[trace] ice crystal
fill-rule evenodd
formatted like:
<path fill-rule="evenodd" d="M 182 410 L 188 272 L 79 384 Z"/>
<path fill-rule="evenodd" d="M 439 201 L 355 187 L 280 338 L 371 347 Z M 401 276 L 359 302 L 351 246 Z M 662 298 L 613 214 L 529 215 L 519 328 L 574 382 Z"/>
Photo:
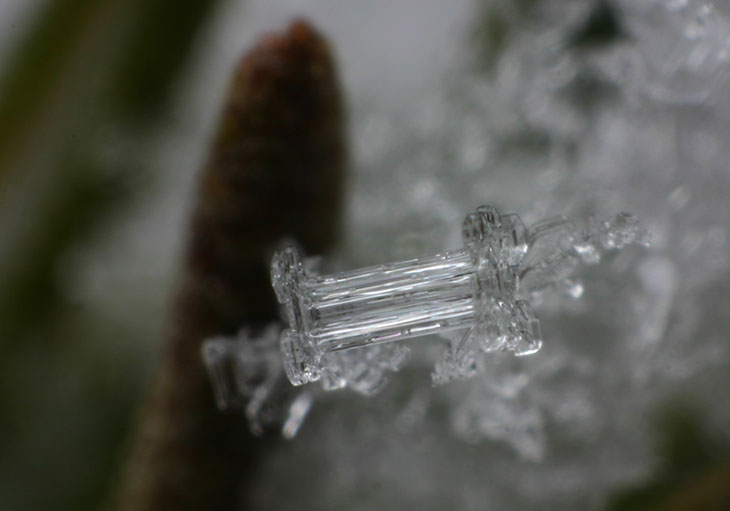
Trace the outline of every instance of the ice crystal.
<path fill-rule="evenodd" d="M 647 235 L 634 216 L 622 212 L 610 221 L 592 222 L 584 230 L 565 217 L 549 218 L 527 229 L 516 214 L 500 214 L 495 207 L 483 206 L 465 218 L 462 231 L 465 249 L 325 276 L 319 275 L 302 262 L 298 249 L 290 246 L 276 253 L 272 262 L 272 283 L 290 327 L 283 330 L 275 324 L 256 335 L 244 328 L 235 339 L 222 337 L 206 340 L 201 351 L 218 407 L 222 410 L 243 410 L 255 435 L 276 426 L 287 439 L 295 436 L 315 398 L 312 391 L 301 392 L 287 384 L 284 374 L 296 386 L 319 380 L 324 391 L 348 388 L 368 396 L 378 393 L 386 383 L 387 373 L 403 368 L 411 351 L 399 341 L 436 333 L 452 340 L 432 371 L 432 382 L 437 385 L 487 372 L 482 389 L 486 394 L 458 413 L 457 428 L 466 437 L 473 437 L 477 430 L 494 439 L 503 428 L 537 435 L 539 430 L 533 411 L 506 413 L 510 399 L 501 395 L 514 385 L 494 376 L 501 372 L 488 368 L 494 351 L 510 352 L 517 356 L 536 354 L 542 346 L 540 323 L 527 298 L 534 298 L 553 287 L 576 299 L 583 295 L 583 285 L 572 277 L 579 264 L 598 264 L 601 252 L 647 241 Z M 497 399 L 506 412 L 499 414 L 500 421 L 515 419 L 520 424 L 498 424 L 493 413 L 479 415 L 484 399 Z M 520 445 L 533 445 L 524 456 L 539 457 L 539 442 L 520 441 Z"/>
<path fill-rule="evenodd" d="M 242 329 L 235 338 L 217 337 L 206 340 L 202 346 L 201 352 L 204 364 L 208 373 L 217 406 L 223 411 L 241 410 L 247 418 L 252 433 L 259 436 L 268 428 L 279 427 L 284 438 L 294 438 L 312 405 L 312 395 L 309 391 L 297 392 L 287 383 L 282 369 L 278 346 L 280 330 L 279 325 L 271 325 L 258 335 L 254 335 L 247 329 Z"/>
<path fill-rule="evenodd" d="M 540 408 L 528 399 L 525 390 L 530 381 L 530 376 L 524 372 L 514 371 L 503 357 L 491 357 L 484 360 L 484 371 L 478 378 L 477 384 L 469 387 L 455 404 L 451 418 L 452 428 L 456 434 L 472 443 L 486 439 L 509 443 L 524 459 L 537 460 L 542 458 L 545 448 L 544 416 Z"/>
<path fill-rule="evenodd" d="M 583 294 L 583 285 L 571 278 L 581 263 L 598 263 L 602 251 L 621 248 L 629 244 L 647 242 L 647 235 L 632 215 L 623 212 L 611 220 L 592 224 L 581 231 L 567 218 L 561 217 L 544 220 L 527 229 L 516 214 L 502 214 L 494 207 L 482 206 L 464 220 L 462 234 L 465 248 L 426 257 L 323 276 L 305 268 L 298 250 L 293 245 L 276 253 L 272 262 L 272 283 L 290 326 L 282 333 L 281 342 L 284 370 L 294 386 L 320 380 L 326 390 L 350 387 L 364 394 L 373 394 L 384 384 L 385 372 L 399 370 L 407 356 L 407 348 L 392 343 L 416 337 L 462 331 L 436 364 L 432 379 L 437 384 L 478 373 L 478 356 L 493 351 L 508 351 L 520 356 L 536 353 L 542 345 L 540 324 L 527 298 L 534 297 L 551 287 L 558 287 L 576 299 Z"/>

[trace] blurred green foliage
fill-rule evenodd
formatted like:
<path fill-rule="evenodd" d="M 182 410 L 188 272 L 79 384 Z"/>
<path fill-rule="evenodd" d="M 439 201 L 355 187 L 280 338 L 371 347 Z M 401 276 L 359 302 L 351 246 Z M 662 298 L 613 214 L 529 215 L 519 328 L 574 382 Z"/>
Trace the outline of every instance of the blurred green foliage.
<path fill-rule="evenodd" d="M 630 488 L 617 491 L 611 498 L 607 507 L 607 511 L 622 511 L 701 510 L 705 511 L 730 509 L 730 447 L 716 440 L 703 428 L 697 413 L 681 406 L 670 406 L 659 415 L 655 425 L 657 466 L 649 479 Z"/>
<path fill-rule="evenodd" d="M 187 0 L 175 2 L 168 0 L 136 0 L 135 21 L 131 24 L 130 35 L 120 55 L 118 64 L 113 68 L 109 97 L 111 109 L 115 115 L 145 120 L 159 116 L 180 69 L 187 60 L 196 35 L 203 21 L 208 17 L 218 0 Z"/>
<path fill-rule="evenodd" d="M 596 48 L 613 44 L 628 37 L 620 24 L 617 14 L 611 4 L 604 0 L 600 0 L 595 5 L 590 14 L 584 22 L 571 36 L 569 40 L 569 45 L 577 49 L 586 48 Z"/>
<path fill-rule="evenodd" d="M 42 115 L 59 83 L 86 26 L 90 24 L 94 12 L 99 9 L 100 2 L 96 0 L 59 0 L 48 2 L 30 29 L 7 65 L 0 84 L 0 177 L 11 169 L 9 162 L 14 153 L 23 149 L 29 133 Z"/>
<path fill-rule="evenodd" d="M 78 305 L 69 294 L 66 258 L 93 237 L 102 238 L 154 171 L 143 159 L 153 148 L 154 133 L 160 129 L 169 98 L 195 44 L 197 35 L 219 0 L 134 0 L 127 2 L 107 2 L 103 0 L 47 0 L 40 8 L 0 73 L 0 227 L 4 233 L 0 250 L 0 410 L 0 498 L 8 509 L 96 509 L 108 486 L 144 373 L 123 348 L 136 329 Z"/>
<path fill-rule="evenodd" d="M 42 326 L 50 315 L 63 304 L 65 297 L 58 278 L 58 263 L 61 256 L 107 216 L 111 209 L 122 202 L 129 188 L 119 176 L 102 175 L 83 154 L 69 155 L 64 154 L 56 170 L 64 176 L 62 186 L 43 191 L 34 213 L 37 220 L 24 238 L 23 243 L 11 252 L 6 264 L 9 269 L 4 273 L 0 290 L 0 316 L 1 360 L 7 362 L 15 344 L 25 342 L 24 338 L 29 332 Z"/>

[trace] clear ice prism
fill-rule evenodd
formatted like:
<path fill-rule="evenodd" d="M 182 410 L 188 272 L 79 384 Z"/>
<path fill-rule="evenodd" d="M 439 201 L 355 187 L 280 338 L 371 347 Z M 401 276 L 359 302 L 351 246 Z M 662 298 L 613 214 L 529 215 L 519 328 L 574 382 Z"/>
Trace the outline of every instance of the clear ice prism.
<path fill-rule="evenodd" d="M 511 351 L 517 356 L 536 353 L 542 344 L 539 322 L 527 298 L 551 286 L 561 287 L 576 299 L 582 292 L 582 284 L 569 278 L 581 263 L 590 264 L 599 262 L 601 251 L 646 242 L 646 233 L 631 214 L 621 213 L 614 220 L 593 224 L 582 232 L 566 217 L 549 218 L 527 229 L 517 214 L 502 214 L 494 207 L 482 206 L 465 218 L 462 229 L 464 248 L 421 258 L 385 264 L 329 275 L 320 275 L 305 268 L 299 250 L 292 245 L 275 253 L 271 266 L 272 284 L 290 327 L 282 332 L 280 341 L 285 372 L 295 386 L 322 379 L 325 388 L 333 389 L 368 381 L 362 391 L 369 394 L 381 384 L 386 370 L 397 370 L 407 357 L 407 348 L 368 348 L 431 334 L 446 334 L 462 329 L 467 333 L 446 351 L 434 374 L 435 382 L 466 376 L 473 372 L 474 354 L 496 350 Z M 355 356 L 356 347 L 376 350 Z"/>

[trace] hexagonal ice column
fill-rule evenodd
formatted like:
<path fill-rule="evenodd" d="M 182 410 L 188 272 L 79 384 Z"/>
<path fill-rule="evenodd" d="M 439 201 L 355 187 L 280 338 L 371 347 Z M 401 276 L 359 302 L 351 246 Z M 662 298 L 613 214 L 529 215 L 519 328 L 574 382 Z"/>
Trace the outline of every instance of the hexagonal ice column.
<path fill-rule="evenodd" d="M 517 215 L 501 215 L 494 207 L 484 206 L 467 216 L 463 225 L 464 248 L 427 257 L 324 276 L 305 271 L 298 249 L 289 246 L 275 254 L 271 266 L 272 283 L 278 299 L 284 307 L 289 327 L 282 332 L 281 345 L 285 371 L 294 386 L 318 380 L 323 376 L 337 380 L 327 366 L 327 354 L 437 333 L 468 329 L 468 336 L 484 351 L 499 349 L 510 350 L 519 355 L 533 353 L 541 347 L 539 323 L 527 301 L 516 299 L 521 263 L 528 249 L 528 232 Z"/>

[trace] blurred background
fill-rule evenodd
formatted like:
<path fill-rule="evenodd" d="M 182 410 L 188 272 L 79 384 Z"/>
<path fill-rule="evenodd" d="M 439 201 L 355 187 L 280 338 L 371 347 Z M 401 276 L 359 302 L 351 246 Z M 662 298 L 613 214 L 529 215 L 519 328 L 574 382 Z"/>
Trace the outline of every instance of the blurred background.
<path fill-rule="evenodd" d="M 543 324 L 544 349 L 526 360 L 495 356 L 493 371 L 469 381 L 432 389 L 428 373 L 444 342 L 434 338 L 412 342 L 413 360 L 380 395 L 368 399 L 345 392 L 317 405 L 294 441 L 271 444 L 252 474 L 240 506 L 255 509 L 727 509 L 730 504 L 730 337 L 730 262 L 727 239 L 730 214 L 730 6 L 719 0 L 412 0 L 361 2 L 230 0 L 136 0 L 120 3 L 97 0 L 0 1 L 0 499 L 3 509 L 96 509 L 109 501 L 133 433 L 137 410 L 160 361 L 168 309 L 180 275 L 180 261 L 200 173 L 236 62 L 258 38 L 302 15 L 329 38 L 346 100 L 350 155 L 340 239 L 329 265 L 350 268 L 460 247 L 461 218 L 484 202 L 521 215 L 527 225 L 552 214 L 603 218 L 625 210 L 637 215 L 654 236 L 651 249 L 632 247 L 582 271 L 585 293 L 577 300 L 556 293 L 535 306 Z"/>

